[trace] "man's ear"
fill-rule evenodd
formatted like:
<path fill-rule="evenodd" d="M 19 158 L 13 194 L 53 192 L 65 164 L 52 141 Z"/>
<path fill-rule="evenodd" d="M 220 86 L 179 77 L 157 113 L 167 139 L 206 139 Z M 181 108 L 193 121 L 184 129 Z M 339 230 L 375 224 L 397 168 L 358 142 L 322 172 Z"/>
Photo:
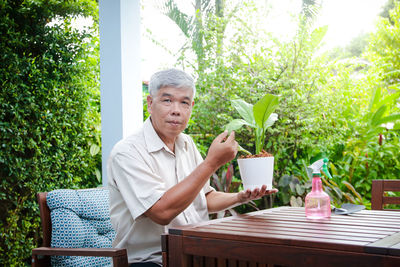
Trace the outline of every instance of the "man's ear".
<path fill-rule="evenodd" d="M 153 99 L 151 95 L 149 95 L 151 94 L 147 95 L 147 110 L 151 115 L 151 109 L 153 101 Z"/>

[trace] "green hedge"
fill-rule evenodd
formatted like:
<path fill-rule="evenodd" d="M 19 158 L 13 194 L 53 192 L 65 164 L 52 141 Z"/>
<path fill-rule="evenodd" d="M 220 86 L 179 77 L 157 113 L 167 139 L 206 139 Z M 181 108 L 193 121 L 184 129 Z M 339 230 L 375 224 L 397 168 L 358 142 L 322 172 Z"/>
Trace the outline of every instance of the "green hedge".
<path fill-rule="evenodd" d="M 69 18 L 79 15 L 90 16 L 97 14 L 97 2 L 92 0 L 70 1 L 4 1 L 0 2 L 0 58 L 0 140 L 0 200 L 1 266 L 18 266 L 30 264 L 31 249 L 40 244 L 41 231 L 39 214 L 35 196 L 37 192 L 61 188 L 94 187 L 99 184 L 98 180 L 100 157 L 98 149 L 89 148 L 99 146 L 99 132 L 97 126 L 99 122 L 98 62 L 96 32 L 74 30 Z"/>

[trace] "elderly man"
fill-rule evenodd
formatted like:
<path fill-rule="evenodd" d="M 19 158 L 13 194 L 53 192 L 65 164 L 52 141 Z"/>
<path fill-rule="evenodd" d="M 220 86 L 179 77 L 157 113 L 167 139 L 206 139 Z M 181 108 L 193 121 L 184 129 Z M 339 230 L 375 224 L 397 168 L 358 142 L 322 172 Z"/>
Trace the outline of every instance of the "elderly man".
<path fill-rule="evenodd" d="M 236 157 L 238 143 L 235 140 L 234 131 L 228 136 L 227 131 L 218 135 L 212 143 L 205 159 L 203 160 L 194 143 L 188 135 L 182 133 L 186 127 L 194 104 L 195 88 L 193 79 L 183 71 L 172 69 L 155 73 L 151 78 L 149 86 L 149 94 L 147 98 L 148 110 L 151 116 L 145 121 L 141 130 L 116 144 L 111 153 L 108 163 L 108 172 L 110 195 L 110 206 L 111 220 L 117 234 L 112 245 L 119 248 L 126 248 L 128 252 L 128 260 L 131 266 L 161 266 L 161 246 L 160 237 L 168 227 L 196 223 L 208 220 L 208 214 L 222 210 L 278 191 L 274 190 L 267 191 L 265 186 L 259 189 L 244 191 L 237 193 L 225 193 L 215 191 L 209 184 L 209 177 L 220 167 Z"/>

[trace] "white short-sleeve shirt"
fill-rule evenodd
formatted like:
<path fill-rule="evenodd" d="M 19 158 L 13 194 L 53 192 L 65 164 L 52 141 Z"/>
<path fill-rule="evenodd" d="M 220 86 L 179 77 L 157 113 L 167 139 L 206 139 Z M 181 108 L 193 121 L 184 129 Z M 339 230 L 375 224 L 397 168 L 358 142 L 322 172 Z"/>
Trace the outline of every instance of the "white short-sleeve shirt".
<path fill-rule="evenodd" d="M 194 201 L 167 226 L 159 225 L 142 214 L 156 203 L 167 190 L 187 177 L 203 160 L 194 143 L 190 137 L 182 133 L 177 137 L 175 144 L 175 154 L 170 150 L 159 137 L 152 126 L 151 120 L 147 119 L 140 131 L 119 142 L 114 146 L 107 163 L 108 184 L 110 192 L 110 206 L 111 222 L 117 234 L 113 242 L 114 247 L 127 249 L 129 263 L 147 261 L 151 261 L 161 263 L 161 234 L 165 233 L 168 227 L 190 224 L 208 220 L 208 213 L 205 195 L 213 189 L 207 182 Z"/>

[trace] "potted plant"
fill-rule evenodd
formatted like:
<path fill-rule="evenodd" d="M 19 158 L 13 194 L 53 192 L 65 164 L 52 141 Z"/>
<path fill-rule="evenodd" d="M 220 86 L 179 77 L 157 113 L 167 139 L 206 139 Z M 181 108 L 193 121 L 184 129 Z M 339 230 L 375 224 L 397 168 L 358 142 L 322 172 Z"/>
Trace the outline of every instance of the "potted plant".
<path fill-rule="evenodd" d="M 252 154 L 239 145 L 239 150 L 249 154 L 245 156 L 239 157 L 238 161 L 240 173 L 244 189 L 249 189 L 251 190 L 257 187 L 259 188 L 265 184 L 268 190 L 272 189 L 272 184 L 274 161 L 274 157 L 264 150 L 265 142 L 265 135 L 267 128 L 271 127 L 278 118 L 277 114 L 273 113 L 279 104 L 279 98 L 276 96 L 268 93 L 253 105 L 248 103 L 241 99 L 236 99 L 231 101 L 232 105 L 238 112 L 241 115 L 242 119 L 235 119 L 225 126 L 229 132 L 241 128 L 244 124 L 254 129 L 255 137 L 255 154 Z"/>

